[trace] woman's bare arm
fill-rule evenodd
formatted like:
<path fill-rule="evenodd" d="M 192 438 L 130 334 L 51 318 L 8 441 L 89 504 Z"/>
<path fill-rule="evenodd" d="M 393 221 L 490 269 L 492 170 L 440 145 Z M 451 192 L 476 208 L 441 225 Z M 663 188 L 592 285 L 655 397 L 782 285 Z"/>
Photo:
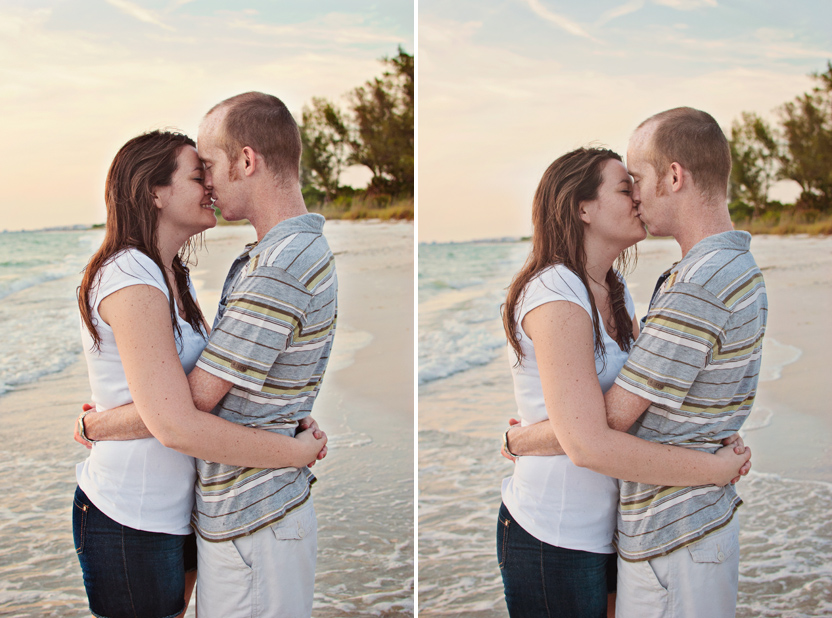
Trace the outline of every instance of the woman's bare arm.
<path fill-rule="evenodd" d="M 547 410 L 553 431 L 564 451 L 576 465 L 589 468 L 612 477 L 658 485 L 684 486 L 713 484 L 724 485 L 732 480 L 751 453 L 735 454 L 732 449 L 723 449 L 717 456 L 685 448 L 662 445 L 643 440 L 614 429 L 608 425 L 605 405 L 595 368 L 591 320 L 584 309 L 566 300 L 544 304 L 528 313 L 522 327 L 534 342 Z"/>
<path fill-rule="evenodd" d="M 168 304 L 162 292 L 154 287 L 140 285 L 127 287 L 105 298 L 98 307 L 100 315 L 112 327 L 133 398 L 142 421 L 149 431 L 166 446 L 187 454 L 207 460 L 252 467 L 273 468 L 288 466 L 300 467 L 313 460 L 326 443 L 325 437 L 317 439 L 309 432 L 304 432 L 296 438 L 241 426 L 201 412 L 194 406 L 188 381 L 182 369 L 175 345 Z"/>

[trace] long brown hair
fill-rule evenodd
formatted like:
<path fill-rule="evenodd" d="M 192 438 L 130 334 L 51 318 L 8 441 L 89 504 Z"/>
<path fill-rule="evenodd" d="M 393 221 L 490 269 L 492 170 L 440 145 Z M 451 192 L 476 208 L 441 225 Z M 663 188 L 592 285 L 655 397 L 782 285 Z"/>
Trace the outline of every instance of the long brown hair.
<path fill-rule="evenodd" d="M 605 148 L 578 148 L 561 156 L 548 167 L 539 184 L 534 197 L 532 214 L 533 228 L 532 249 L 523 267 L 509 285 L 506 301 L 502 309 L 502 319 L 508 342 L 517 354 L 518 363 L 522 364 L 523 357 L 515 314 L 517 305 L 522 301 L 526 285 L 543 270 L 555 264 L 562 264 L 576 274 L 587 289 L 592 312 L 596 356 L 604 358 L 605 352 L 600 322 L 585 266 L 584 224 L 580 217 L 580 202 L 595 200 L 602 181 L 603 164 L 610 159 L 621 161 L 620 155 Z M 623 251 L 616 261 L 615 269 L 611 268 L 605 275 L 616 330 L 614 339 L 623 351 L 629 351 L 633 340 L 632 321 L 626 307 L 623 282 L 615 270 L 624 273 L 635 256 L 634 247 Z"/>
<path fill-rule="evenodd" d="M 177 166 L 177 157 L 183 147 L 195 146 L 195 142 L 183 133 L 164 131 L 153 131 L 131 139 L 118 152 L 109 169 L 105 186 L 105 201 L 107 210 L 106 231 L 102 245 L 87 264 L 81 284 L 77 291 L 79 307 L 82 319 L 94 341 L 93 350 L 99 350 L 101 340 L 92 313 L 90 296 L 95 284 L 97 275 L 103 265 L 117 253 L 128 248 L 135 248 L 148 256 L 164 274 L 166 265 L 162 261 L 157 244 L 157 224 L 158 210 L 154 204 L 153 192 L 156 187 L 169 186 Z M 203 315 L 189 292 L 187 265 L 193 245 L 193 237 L 182 248 L 171 264 L 179 294 L 178 300 L 185 313 L 185 318 L 195 332 L 202 333 Z M 168 292 L 171 321 L 177 336 L 181 338 L 181 330 L 177 322 L 175 297 L 167 278 L 164 277 Z"/>

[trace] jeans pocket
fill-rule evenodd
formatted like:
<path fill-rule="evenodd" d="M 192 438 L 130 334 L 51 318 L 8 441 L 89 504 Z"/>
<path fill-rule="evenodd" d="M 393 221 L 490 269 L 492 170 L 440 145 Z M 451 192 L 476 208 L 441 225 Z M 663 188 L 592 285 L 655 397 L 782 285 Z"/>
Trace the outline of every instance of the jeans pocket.
<path fill-rule="evenodd" d="M 87 518 L 89 513 L 90 505 L 82 499 L 78 491 L 73 499 L 73 532 L 76 554 L 79 555 L 83 553 L 86 534 Z M 86 496 L 82 494 L 85 499 Z"/>
<path fill-rule="evenodd" d="M 512 521 L 511 523 L 507 510 L 503 507 L 498 515 L 497 538 L 497 543 L 498 563 L 500 570 L 504 569 L 507 561 L 508 553 L 509 534 Z"/>

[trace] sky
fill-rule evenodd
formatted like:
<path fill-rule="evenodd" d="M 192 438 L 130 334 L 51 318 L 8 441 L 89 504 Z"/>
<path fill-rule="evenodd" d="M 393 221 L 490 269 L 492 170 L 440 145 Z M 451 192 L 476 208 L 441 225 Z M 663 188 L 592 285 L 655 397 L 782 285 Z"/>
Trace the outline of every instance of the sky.
<path fill-rule="evenodd" d="M 317 0 L 313 2 L 263 0 L 0 0 L 0 184 L 3 190 L 1 231 L 104 222 L 104 179 L 113 156 L 128 139 L 149 130 L 174 126 L 195 138 L 201 117 L 215 104 L 242 91 L 260 90 L 280 97 L 297 117 L 314 95 L 345 103 L 343 95 L 384 71 L 379 58 L 396 55 L 399 45 L 412 54 L 415 48 L 413 0 Z M 343 180 L 358 186 L 370 176 L 352 169 Z"/>
<path fill-rule="evenodd" d="M 440 242 L 530 235 L 531 200 L 543 171 L 555 158 L 572 149 L 592 143 L 606 145 L 624 155 L 631 131 L 649 115 L 678 106 L 690 106 L 710 112 L 729 135 L 732 122 L 744 111 L 753 111 L 772 121 L 777 119 L 776 108 L 813 87 L 810 72 L 823 72 L 832 56 L 832 3 L 825 0 L 585 0 L 579 3 L 568 0 L 420 0 L 418 8 L 418 241 Z M 795 183 L 783 182 L 771 196 L 778 199 L 794 198 Z"/>

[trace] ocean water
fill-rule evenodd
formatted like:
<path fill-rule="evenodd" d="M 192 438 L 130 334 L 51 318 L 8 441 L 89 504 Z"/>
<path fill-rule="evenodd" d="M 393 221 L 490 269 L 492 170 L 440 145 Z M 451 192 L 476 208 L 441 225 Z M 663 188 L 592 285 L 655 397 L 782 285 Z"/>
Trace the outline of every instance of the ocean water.
<path fill-rule="evenodd" d="M 0 395 L 18 386 L 36 381 L 42 376 L 60 371 L 76 360 L 79 350 L 79 321 L 75 293 L 80 281 L 80 273 L 103 238 L 103 230 L 87 230 L 80 231 L 20 232 L 0 233 L 0 351 Z"/>
<path fill-rule="evenodd" d="M 499 456 L 500 436 L 516 409 L 499 310 L 508 284 L 525 259 L 530 245 L 524 242 L 419 245 L 419 612 L 424 615 L 507 617 L 495 549 L 496 516 L 500 501 L 500 481 L 512 473 L 512 464 Z M 738 617 L 776 616 L 800 617 L 832 615 L 832 483 L 790 477 L 790 473 L 761 473 L 753 470 L 737 487 L 745 505 L 738 510 L 742 528 Z M 801 350 L 788 342 L 766 337 L 760 391 L 783 378 L 783 368 L 800 360 Z M 755 433 L 768 430 L 783 411 L 757 406 L 743 429 L 747 443 L 754 445 Z M 629 279 L 639 317 L 645 312 L 656 275 L 638 277 L 639 269 Z M 641 266 L 658 274 L 667 264 L 657 265 L 650 262 L 656 248 L 666 249 L 672 241 L 659 241 L 640 250 Z"/>
<path fill-rule="evenodd" d="M 0 464 L 0 480 L 5 492 L 0 504 L 0 615 L 24 618 L 89 616 L 78 562 L 73 550 L 70 506 L 75 484 L 74 465 L 86 456 L 86 451 L 72 440 L 72 422 L 90 393 L 82 357 L 75 292 L 84 266 L 103 238 L 103 230 L 69 231 L 0 233 Z M 329 437 L 329 456 L 312 470 L 319 477 L 313 492 L 318 519 L 319 547 L 314 608 L 315 617 L 404 616 L 413 615 L 413 453 L 412 415 L 395 420 L 410 430 L 381 438 L 375 427 L 391 412 L 374 401 L 357 401 L 340 376 L 356 366 L 375 341 L 372 334 L 353 323 L 354 312 L 342 287 L 343 309 L 327 377 L 315 413 Z M 412 225 L 327 224 L 327 237 L 337 255 L 344 280 L 361 276 L 363 252 L 388 251 L 387 260 L 412 263 Z M 236 250 L 255 238 L 251 228 L 223 227 L 210 230 L 197 267 L 192 270 L 200 302 L 211 322 L 220 290 L 211 287 L 206 273 L 228 269 L 223 244 Z M 408 408 L 412 402 L 412 394 L 401 407 Z M 410 277 L 402 285 L 412 290 Z M 187 616 L 195 616 L 193 603 Z"/>

